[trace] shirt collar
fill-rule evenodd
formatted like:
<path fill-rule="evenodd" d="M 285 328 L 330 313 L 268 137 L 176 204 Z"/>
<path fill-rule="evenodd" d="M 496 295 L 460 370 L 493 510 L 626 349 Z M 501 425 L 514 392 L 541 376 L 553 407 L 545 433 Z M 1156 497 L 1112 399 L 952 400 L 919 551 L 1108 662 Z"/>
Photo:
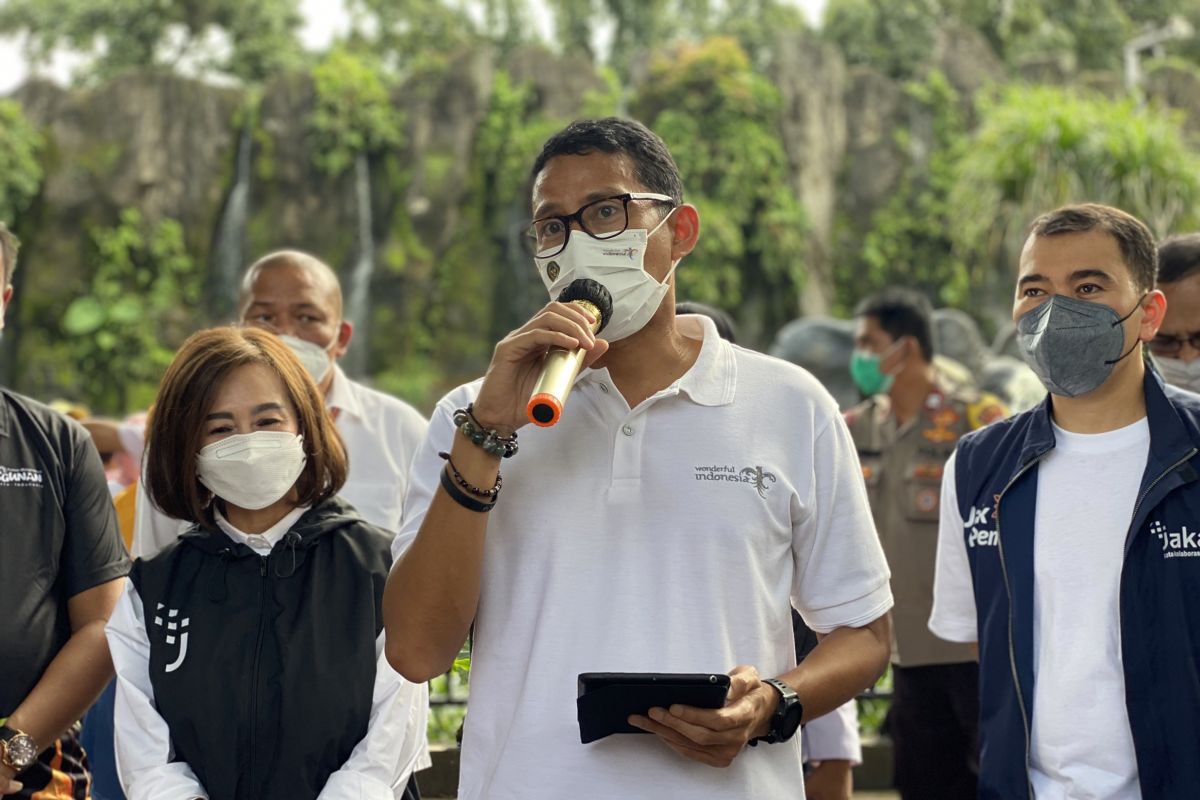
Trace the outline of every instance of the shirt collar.
<path fill-rule="evenodd" d="M 326 399 L 327 407 L 332 411 L 337 408 L 339 414 L 347 414 L 359 419 L 363 416 L 361 404 L 353 383 L 345 374 L 336 362 L 333 368 L 333 377 Z"/>
<path fill-rule="evenodd" d="M 233 541 L 245 545 L 261 555 L 265 555 L 261 542 L 265 540 L 267 553 L 275 546 L 307 510 L 308 506 L 302 506 L 294 509 L 286 515 L 270 528 L 260 534 L 247 534 L 234 527 L 223 515 L 219 509 L 214 509 L 214 516 L 217 526 Z"/>
<path fill-rule="evenodd" d="M 9 421 L 10 413 L 9 409 L 10 401 L 6 393 L 0 390 L 0 436 L 7 436 L 9 432 Z"/>
<path fill-rule="evenodd" d="M 701 350 L 692 366 L 675 383 L 663 390 L 661 394 L 685 393 L 695 403 L 706 406 L 716 406 L 727 405 L 733 402 L 736 385 L 736 364 L 733 346 L 718 334 L 715 323 L 705 315 L 681 315 L 676 318 L 679 331 L 687 338 L 702 340 Z M 588 370 L 576 380 L 611 381 L 607 369 Z"/>

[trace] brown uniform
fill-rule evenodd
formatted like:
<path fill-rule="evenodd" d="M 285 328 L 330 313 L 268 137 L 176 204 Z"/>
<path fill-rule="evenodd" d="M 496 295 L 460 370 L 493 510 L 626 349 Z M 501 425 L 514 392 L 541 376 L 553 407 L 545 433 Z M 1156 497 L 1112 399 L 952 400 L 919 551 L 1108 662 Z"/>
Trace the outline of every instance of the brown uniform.
<path fill-rule="evenodd" d="M 876 395 L 847 412 L 845 416 L 861 460 L 873 515 L 892 574 L 891 582 L 895 605 L 893 609 L 893 663 L 906 667 L 974 661 L 970 646 L 943 641 L 929 632 L 928 621 L 931 614 L 942 473 L 961 436 L 1009 413 L 996 398 L 940 383 L 926 399 L 922 412 L 902 426 L 898 426 L 887 395 Z"/>

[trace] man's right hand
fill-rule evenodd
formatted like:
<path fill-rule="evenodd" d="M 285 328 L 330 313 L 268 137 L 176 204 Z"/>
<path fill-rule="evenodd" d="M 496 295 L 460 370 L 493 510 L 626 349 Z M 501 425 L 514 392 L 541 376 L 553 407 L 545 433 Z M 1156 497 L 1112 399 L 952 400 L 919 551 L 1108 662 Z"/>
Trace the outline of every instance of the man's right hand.
<path fill-rule="evenodd" d="M 551 346 L 571 350 L 581 347 L 587 351 L 583 365 L 586 369 L 607 351 L 608 343 L 590 333 L 594 318 L 577 305 L 555 301 L 548 304 L 526 324 L 512 332 L 497 344 L 478 397 L 474 404 L 474 415 L 483 426 L 496 429 L 503 435 L 508 435 L 527 423 L 526 406 L 539 377 L 544 355 Z"/>

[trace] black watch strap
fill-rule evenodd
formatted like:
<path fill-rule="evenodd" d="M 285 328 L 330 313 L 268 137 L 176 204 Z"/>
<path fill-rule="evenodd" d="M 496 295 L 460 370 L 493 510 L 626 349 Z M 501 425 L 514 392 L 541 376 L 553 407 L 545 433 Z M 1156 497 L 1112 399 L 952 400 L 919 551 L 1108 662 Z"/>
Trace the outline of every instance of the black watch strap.
<path fill-rule="evenodd" d="M 803 710 L 797 694 L 789 685 L 775 678 L 765 678 L 762 682 L 772 686 L 780 695 L 780 700 L 771 719 L 767 734 L 749 741 L 749 746 L 755 746 L 760 742 L 774 744 L 790 740 L 799 727 L 799 721 L 802 716 Z"/>

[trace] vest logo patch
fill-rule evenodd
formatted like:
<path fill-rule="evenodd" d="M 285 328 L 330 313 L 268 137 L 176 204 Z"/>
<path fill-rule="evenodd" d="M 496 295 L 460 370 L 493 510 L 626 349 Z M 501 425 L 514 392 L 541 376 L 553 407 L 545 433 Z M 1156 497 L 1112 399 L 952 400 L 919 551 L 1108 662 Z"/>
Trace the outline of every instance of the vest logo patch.
<path fill-rule="evenodd" d="M 43 474 L 40 470 L 32 468 L 13 468 L 0 466 L 0 487 L 41 488 L 43 484 Z"/>
<path fill-rule="evenodd" d="M 178 656 L 174 661 L 166 665 L 165 672 L 170 673 L 178 669 L 183 663 L 187 654 L 188 632 L 189 618 L 179 618 L 179 609 L 168 609 L 162 603 L 158 603 L 153 625 L 166 630 L 165 641 L 167 645 L 174 645 L 178 642 Z M 165 611 L 166 617 L 165 623 L 162 615 Z"/>
<path fill-rule="evenodd" d="M 1151 526 L 1150 532 L 1162 542 L 1162 555 L 1164 559 L 1183 557 L 1200 557 L 1200 530 L 1189 530 L 1187 526 L 1182 526 L 1181 530 L 1173 532 L 1167 530 L 1166 526 L 1160 521 L 1156 520 Z"/>
<path fill-rule="evenodd" d="M 695 466 L 695 481 L 718 481 L 751 484 L 755 489 L 761 498 L 765 499 L 771 485 L 777 482 L 777 475 L 765 470 L 761 466 L 745 467 L 739 470 L 732 465 Z"/>
<path fill-rule="evenodd" d="M 998 545 L 998 535 L 997 530 L 980 529 L 980 526 L 986 525 L 990 516 L 990 507 L 986 506 L 981 508 L 971 507 L 968 518 L 964 523 L 964 529 L 970 530 L 967 540 L 968 546 L 972 548 L 978 547 L 994 547 Z"/>

